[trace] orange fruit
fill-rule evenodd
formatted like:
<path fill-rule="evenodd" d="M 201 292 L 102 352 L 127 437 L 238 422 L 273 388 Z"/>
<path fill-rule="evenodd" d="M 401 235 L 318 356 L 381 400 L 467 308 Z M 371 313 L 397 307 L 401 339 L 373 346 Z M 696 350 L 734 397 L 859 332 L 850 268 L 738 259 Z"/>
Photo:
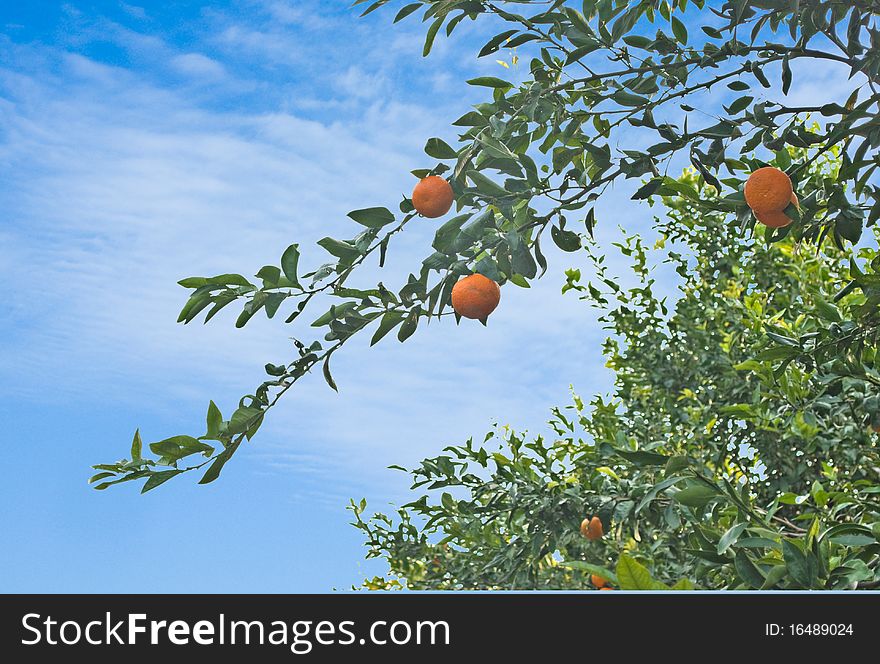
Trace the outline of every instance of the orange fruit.
<path fill-rule="evenodd" d="M 608 585 L 608 581 L 602 577 L 593 573 L 591 576 L 591 581 L 594 586 L 599 589 L 604 589 Z"/>
<path fill-rule="evenodd" d="M 471 319 L 484 319 L 495 310 L 500 301 L 500 287 L 496 282 L 480 274 L 472 274 L 459 280 L 452 289 L 451 298 L 453 308 L 460 316 Z"/>
<path fill-rule="evenodd" d="M 580 528 L 581 534 L 587 539 L 593 541 L 602 538 L 604 533 L 602 523 L 598 516 L 594 516 L 591 518 L 585 518 L 582 522 Z"/>
<path fill-rule="evenodd" d="M 760 213 L 781 212 L 790 203 L 793 192 L 792 184 L 788 175 L 776 167 L 762 167 L 752 173 L 745 184 L 744 191 L 746 202 L 756 214 Z"/>
<path fill-rule="evenodd" d="M 412 203 L 417 212 L 426 218 L 437 218 L 446 214 L 451 208 L 454 201 L 454 193 L 448 181 L 439 176 L 429 176 L 419 181 L 414 189 L 412 196 Z"/>
<path fill-rule="evenodd" d="M 771 228 L 778 228 L 786 226 L 793 222 L 783 211 L 760 212 L 754 211 L 756 219 L 761 223 Z M 799 210 L 799 200 L 793 192 L 790 199 L 790 203 L 794 204 Z"/>
<path fill-rule="evenodd" d="M 612 588 L 607 586 L 605 587 L 599 588 L 599 590 L 608 591 L 615 590 Z"/>

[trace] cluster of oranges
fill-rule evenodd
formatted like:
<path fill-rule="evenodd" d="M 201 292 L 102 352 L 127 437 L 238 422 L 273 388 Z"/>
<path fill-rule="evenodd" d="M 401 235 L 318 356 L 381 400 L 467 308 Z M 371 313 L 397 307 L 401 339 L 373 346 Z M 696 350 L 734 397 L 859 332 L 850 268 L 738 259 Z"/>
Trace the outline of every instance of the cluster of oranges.
<path fill-rule="evenodd" d="M 757 169 L 749 177 L 744 188 L 745 200 L 759 222 L 771 228 L 780 228 L 789 225 L 793 220 L 784 214 L 784 210 L 791 204 L 799 207 L 799 201 L 793 190 L 792 184 L 788 175 L 780 169 L 768 166 Z"/>

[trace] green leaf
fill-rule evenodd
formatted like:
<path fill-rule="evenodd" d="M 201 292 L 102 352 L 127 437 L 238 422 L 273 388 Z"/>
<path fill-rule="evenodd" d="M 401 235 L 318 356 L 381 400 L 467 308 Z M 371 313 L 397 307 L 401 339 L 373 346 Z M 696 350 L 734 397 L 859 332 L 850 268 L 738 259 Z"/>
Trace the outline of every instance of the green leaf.
<path fill-rule="evenodd" d="M 782 67 L 782 90 L 784 95 L 788 94 L 792 81 L 792 73 L 788 55 L 786 55 L 783 60 Z"/>
<path fill-rule="evenodd" d="M 281 268 L 285 276 L 295 287 L 300 288 L 297 272 L 299 256 L 298 244 L 291 244 L 284 252 L 281 258 Z"/>
<path fill-rule="evenodd" d="M 763 590 L 769 589 L 774 587 L 787 575 L 787 569 L 785 565 L 775 565 L 767 572 L 766 579 L 764 583 L 759 587 Z"/>
<path fill-rule="evenodd" d="M 833 543 L 849 547 L 855 547 L 871 545 L 876 543 L 876 538 L 870 536 L 859 534 L 846 534 L 835 536 L 829 539 Z"/>
<path fill-rule="evenodd" d="M 736 524 L 727 530 L 720 539 L 717 547 L 717 551 L 719 555 L 724 553 L 730 546 L 734 544 L 745 529 L 748 524 L 744 522 L 742 523 Z"/>
<path fill-rule="evenodd" d="M 424 149 L 424 150 L 427 155 L 437 159 L 445 160 L 458 158 L 455 150 L 443 140 L 437 137 L 428 139 Z"/>
<path fill-rule="evenodd" d="M 207 279 L 208 282 L 214 284 L 218 284 L 226 286 L 247 286 L 254 287 L 251 283 L 241 275 L 237 274 L 221 274 Z"/>
<path fill-rule="evenodd" d="M 478 171 L 469 171 L 466 176 L 471 179 L 481 195 L 491 198 L 503 198 L 509 195 L 507 191 L 488 177 Z"/>
<path fill-rule="evenodd" d="M 718 492 L 707 486 L 700 484 L 696 484 L 685 488 L 674 494 L 673 498 L 678 502 L 684 505 L 691 507 L 699 508 L 704 506 L 713 499 L 720 495 Z"/>
<path fill-rule="evenodd" d="M 206 417 L 207 431 L 206 437 L 216 440 L 220 433 L 220 429 L 223 422 L 222 413 L 213 401 L 210 401 Z"/>
<path fill-rule="evenodd" d="M 842 322 L 843 319 L 837 307 L 827 302 L 817 295 L 814 295 L 814 300 L 816 305 L 817 313 L 823 318 L 832 322 Z"/>
<path fill-rule="evenodd" d="M 842 237 L 848 240 L 854 244 L 858 243 L 862 233 L 862 219 L 858 217 L 841 214 L 837 219 L 835 225 L 836 232 Z"/>
<path fill-rule="evenodd" d="M 421 3 L 412 3 L 402 7 L 395 17 L 392 23 L 397 23 L 416 11 L 422 6 Z"/>
<path fill-rule="evenodd" d="M 470 111 L 454 122 L 453 121 L 453 126 L 463 126 L 467 127 L 484 126 L 487 124 L 487 119 L 481 114 L 475 111 Z"/>
<path fill-rule="evenodd" d="M 782 543 L 783 557 L 785 561 L 788 572 L 796 583 L 802 587 L 807 588 L 811 588 L 811 575 L 809 565 L 806 557 L 799 547 L 787 539 L 783 539 Z"/>
<path fill-rule="evenodd" d="M 404 320 L 404 315 L 396 311 L 388 311 L 383 316 L 378 327 L 371 340 L 370 345 L 375 345 L 379 341 Z"/>
<path fill-rule="evenodd" d="M 352 245 L 347 242 L 339 240 L 329 237 L 325 237 L 316 243 L 325 249 L 332 255 L 338 258 L 345 263 L 350 263 L 360 256 L 360 252 Z"/>
<path fill-rule="evenodd" d="M 358 223 L 369 228 L 380 228 L 395 221 L 395 216 L 391 211 L 383 207 L 373 207 L 354 211 L 347 213 L 349 217 Z M 440 139 L 430 139 L 434 141 Z"/>
<path fill-rule="evenodd" d="M 342 319 L 348 313 L 356 309 L 358 303 L 354 301 L 346 301 L 337 305 L 333 305 L 330 309 L 311 323 L 311 327 L 320 327 L 325 326 L 334 320 Z"/>
<path fill-rule="evenodd" d="M 443 14 L 432 23 L 429 28 L 426 35 L 426 39 L 423 50 L 423 57 L 427 57 L 431 52 L 435 38 L 439 30 L 446 18 L 446 14 Z"/>
<path fill-rule="evenodd" d="M 281 275 L 281 271 L 279 267 L 268 265 L 263 267 L 257 272 L 256 276 L 264 281 L 265 287 L 273 287 L 278 285 Z"/>
<path fill-rule="evenodd" d="M 185 471 L 174 469 L 176 470 L 159 471 L 150 474 L 146 482 L 143 486 L 141 492 L 143 494 L 157 487 L 183 472 Z"/>
<path fill-rule="evenodd" d="M 478 77 L 467 81 L 468 85 L 487 87 L 501 89 L 505 89 L 513 87 L 512 83 L 509 82 L 496 77 L 486 76 L 488 77 Z"/>
<path fill-rule="evenodd" d="M 621 105 L 628 107 L 637 107 L 646 105 L 650 103 L 650 100 L 646 97 L 639 95 L 637 95 L 621 89 L 611 95 L 611 99 Z"/>
<path fill-rule="evenodd" d="M 673 33 L 679 43 L 686 45 L 688 40 L 688 32 L 685 26 L 681 20 L 673 16 L 671 19 L 671 25 Z"/>
<path fill-rule="evenodd" d="M 516 232 L 510 232 L 505 236 L 511 255 L 511 267 L 513 272 L 528 279 L 534 278 L 537 274 L 537 265 L 528 247 L 521 237 Z"/>
<path fill-rule="evenodd" d="M 669 590 L 667 585 L 653 579 L 647 569 L 633 558 L 626 554 L 621 554 L 616 569 L 616 573 L 619 587 L 624 590 Z"/>
<path fill-rule="evenodd" d="M 324 360 L 322 370 L 323 376 L 328 385 L 335 391 L 338 392 L 338 388 L 331 374 L 329 362 L 330 360 L 330 355 L 327 355 Z"/>
<path fill-rule="evenodd" d="M 253 407 L 239 407 L 233 414 L 228 424 L 228 431 L 233 434 L 239 434 L 244 432 L 252 427 L 258 417 L 262 416 L 263 412 L 261 409 Z"/>
<path fill-rule="evenodd" d="M 214 449 L 213 447 L 190 436 L 182 435 L 176 436 L 151 444 L 150 448 L 153 453 L 163 458 L 172 463 L 192 454 L 203 453 L 213 453 Z"/>
<path fill-rule="evenodd" d="M 686 468 L 690 465 L 690 461 L 687 456 L 680 455 L 678 456 L 669 457 L 664 470 L 665 476 L 670 476 Z"/>
<path fill-rule="evenodd" d="M 420 310 L 417 306 L 408 314 L 403 324 L 398 332 L 398 341 L 403 342 L 411 336 L 415 331 L 417 327 Z"/>
<path fill-rule="evenodd" d="M 185 288 L 200 288 L 209 284 L 208 279 L 203 277 L 189 277 L 176 282 L 181 286 Z"/>
<path fill-rule="evenodd" d="M 446 254 L 454 253 L 453 251 L 454 243 L 463 225 L 468 220 L 469 215 L 466 214 L 457 216 L 442 224 L 436 232 L 432 247 L 439 252 Z"/>
<path fill-rule="evenodd" d="M 133 439 L 131 447 L 131 460 L 136 461 L 141 460 L 142 456 L 142 448 L 143 446 L 141 437 L 138 429 L 135 433 Z"/>
<path fill-rule="evenodd" d="M 579 234 L 567 230 L 561 229 L 556 226 L 551 226 L 551 237 L 557 246 L 564 251 L 569 252 L 575 252 L 581 248 L 581 240 Z"/>
<path fill-rule="evenodd" d="M 733 101 L 730 105 L 725 107 L 725 109 L 729 115 L 735 115 L 749 107 L 754 100 L 754 97 L 750 96 L 743 96 Z"/>
<path fill-rule="evenodd" d="M 757 354 L 755 359 L 759 361 L 770 361 L 787 360 L 792 359 L 800 355 L 800 349 L 788 346 L 776 346 L 764 350 Z"/>
<path fill-rule="evenodd" d="M 737 547 L 742 548 L 773 548 L 778 549 L 782 546 L 777 541 L 764 537 L 747 537 L 741 538 L 737 541 Z"/>
<path fill-rule="evenodd" d="M 500 46 L 509 38 L 519 31 L 516 29 L 512 29 L 503 32 L 493 37 L 479 52 L 478 57 L 483 57 L 499 50 Z"/>
<path fill-rule="evenodd" d="M 753 588 L 762 588 L 766 579 L 744 550 L 737 550 L 734 562 L 734 567 L 737 574 L 743 581 Z"/>
<path fill-rule="evenodd" d="M 482 275 L 494 281 L 499 282 L 502 278 L 496 262 L 489 256 L 485 256 L 478 261 L 474 267 L 474 272 Z"/>
<path fill-rule="evenodd" d="M 237 450 L 239 443 L 233 443 L 217 455 L 200 480 L 198 484 L 208 484 L 216 480 L 219 476 L 223 468 L 227 462 Z"/>
<path fill-rule="evenodd" d="M 177 318 L 177 322 L 186 324 L 190 322 L 203 310 L 212 303 L 211 295 L 197 290 L 187 301 Z"/>
<path fill-rule="evenodd" d="M 102 479 L 106 479 L 106 478 L 115 476 L 116 474 L 115 472 L 106 471 L 96 474 L 89 478 L 88 484 L 93 484 L 98 481 Z"/>
<path fill-rule="evenodd" d="M 649 198 L 656 192 L 663 183 L 664 178 L 662 177 L 652 179 L 638 189 L 632 197 L 633 200 L 641 200 Z"/>

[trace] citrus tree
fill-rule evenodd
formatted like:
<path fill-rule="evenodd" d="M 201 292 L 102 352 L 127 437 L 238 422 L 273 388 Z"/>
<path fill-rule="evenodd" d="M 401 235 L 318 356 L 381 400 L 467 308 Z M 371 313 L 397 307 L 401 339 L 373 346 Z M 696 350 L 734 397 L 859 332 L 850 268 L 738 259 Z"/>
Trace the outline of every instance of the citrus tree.
<path fill-rule="evenodd" d="M 736 222 L 721 213 L 708 213 L 677 192 L 702 186 L 690 173 L 678 181 L 676 194 L 663 198 L 669 213 L 658 221 L 659 241 L 649 250 L 640 236 L 627 235 L 618 249 L 631 260 L 637 286 L 621 290 L 619 275 L 608 275 L 600 256 L 592 255 L 596 277 L 584 284 L 580 270 L 570 270 L 564 289 L 596 307 L 610 335 L 603 349 L 616 380 L 613 394 L 554 410 L 548 433 L 528 440 L 508 427 L 492 430 L 481 442 L 449 447 L 410 471 L 417 497 L 394 515 L 365 515 L 366 502 L 351 503 L 357 525 L 367 537 L 369 556 L 385 558 L 390 573 L 365 582 L 367 588 L 459 589 L 464 588 L 688 588 L 737 589 L 877 587 L 880 583 L 880 457 L 871 423 L 877 419 L 879 376 L 868 356 L 862 373 L 845 364 L 859 353 L 842 331 L 832 350 L 822 349 L 822 330 L 856 316 L 867 300 L 862 293 L 834 294 L 834 285 L 851 279 L 849 254 L 830 245 L 818 253 L 790 237 L 769 244 L 770 227 L 744 240 Z M 670 308 L 656 290 L 651 266 L 668 261 L 680 275 L 679 300 Z M 836 177 L 840 162 L 824 158 L 804 183 L 817 188 Z M 880 260 L 874 248 L 859 252 L 866 261 Z"/>
<path fill-rule="evenodd" d="M 229 305 L 239 306 L 238 328 L 260 313 L 296 326 L 307 315 L 318 336 L 296 341 L 295 357 L 266 365 L 267 380 L 232 406 L 208 405 L 205 432 L 171 437 L 144 446 L 136 431 L 128 459 L 100 465 L 91 480 L 96 489 L 140 479 L 146 492 L 181 474 L 199 473 L 201 483 L 214 481 L 242 444 L 254 436 L 270 410 L 307 373 L 319 367 L 332 389 L 331 359 L 355 334 L 370 334 L 374 344 L 393 332 L 403 342 L 430 318 L 486 318 L 500 302 L 502 287 L 526 287 L 548 268 L 542 241 L 574 253 L 586 245 L 601 268 L 602 249 L 592 241 L 597 201 L 614 182 L 636 180 L 636 201 L 659 197 L 686 210 L 689 218 L 731 223 L 744 243 L 756 223 L 771 248 L 751 259 L 753 283 L 738 295 L 751 306 L 754 342 L 768 344 L 761 357 L 743 357 L 746 384 L 758 394 L 775 389 L 789 401 L 826 398 L 838 378 L 860 384 L 866 402 L 852 405 L 849 422 L 863 433 L 865 416 L 880 426 L 880 414 L 872 401 L 880 278 L 873 256 L 853 253 L 864 229 L 880 218 L 880 198 L 874 176 L 880 139 L 877 81 L 880 65 L 877 2 L 644 0 L 529 1 L 423 0 L 400 6 L 395 22 L 419 13 L 427 26 L 424 56 L 437 39 L 468 20 L 481 22 L 492 34 L 477 55 L 494 58 L 502 50 L 522 65 L 516 81 L 485 75 L 466 82 L 486 90 L 486 100 L 452 122 L 461 132 L 456 147 L 431 137 L 424 146 L 429 162 L 413 172 L 419 182 L 397 208 L 367 207 L 348 214 L 358 232 L 350 238 L 324 238 L 318 243 L 327 254 L 326 263 L 303 268 L 297 243 L 282 250 L 279 264 L 260 267 L 254 279 L 235 273 L 181 280 L 190 293 L 179 322 L 208 321 Z M 766 303 L 771 284 L 757 274 L 793 248 L 836 246 L 840 264 L 822 266 L 845 308 L 835 308 L 830 293 L 817 313 L 790 320 L 791 330 L 780 328 L 783 308 Z M 661 456 L 690 457 L 690 451 L 652 447 L 658 440 L 619 436 L 612 406 L 601 403 L 601 426 L 589 432 L 595 444 L 572 454 L 609 454 L 609 447 L 641 458 L 620 480 L 646 486 Z M 372 260 L 382 265 L 396 238 L 411 224 L 436 223 L 433 245 L 403 284 L 363 283 L 361 266 Z M 817 454 L 753 443 L 770 471 L 769 488 L 802 497 L 801 464 L 817 463 Z M 841 98 L 818 98 L 803 106 L 786 102 L 796 76 L 808 76 L 818 66 L 835 68 L 850 83 Z M 767 494 L 737 497 L 740 513 L 715 556 L 722 558 L 754 517 L 778 524 Z M 813 546 L 826 538 L 797 538 L 797 524 L 783 536 L 785 560 L 803 561 L 803 584 L 814 585 Z M 666 482 L 703 500 L 714 480 L 674 462 Z M 742 422 L 771 423 L 770 403 L 736 397 Z M 661 325 L 663 310 L 636 312 L 632 305 L 620 309 L 618 325 Z M 625 513 L 622 501 L 598 515 L 607 532 Z M 763 578 L 767 563 L 736 549 L 742 570 L 751 561 Z M 667 175 L 685 161 L 696 170 L 688 182 Z M 661 557 L 656 572 L 670 579 L 683 571 Z M 830 153 L 838 156 L 833 173 L 814 170 Z M 870 583 L 861 568 L 839 583 Z M 733 436 L 720 419 L 710 428 L 718 438 Z M 706 537 L 688 550 L 706 551 L 714 541 Z M 390 0 L 366 4 L 365 14 L 384 7 Z M 712 363 L 693 346 L 693 363 Z M 865 538 L 861 531 L 836 533 L 834 537 Z M 801 413 L 800 427 L 820 427 Z M 670 239 L 694 242 L 669 228 Z M 504 555 L 524 556 L 518 543 Z M 581 288 L 573 271 L 568 290 Z M 692 473 L 681 488 L 679 473 Z M 528 564 L 515 574 L 533 574 Z"/>

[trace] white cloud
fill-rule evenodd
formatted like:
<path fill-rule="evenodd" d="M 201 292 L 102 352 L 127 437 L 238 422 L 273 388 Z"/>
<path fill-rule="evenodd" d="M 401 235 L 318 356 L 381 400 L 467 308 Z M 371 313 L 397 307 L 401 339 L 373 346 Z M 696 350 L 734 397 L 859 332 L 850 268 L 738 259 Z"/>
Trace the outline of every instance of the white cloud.
<path fill-rule="evenodd" d="M 211 58 L 199 53 L 187 53 L 172 57 L 171 63 L 174 68 L 185 75 L 198 77 L 211 78 L 219 78 L 225 75 L 225 69 L 222 64 Z"/>

